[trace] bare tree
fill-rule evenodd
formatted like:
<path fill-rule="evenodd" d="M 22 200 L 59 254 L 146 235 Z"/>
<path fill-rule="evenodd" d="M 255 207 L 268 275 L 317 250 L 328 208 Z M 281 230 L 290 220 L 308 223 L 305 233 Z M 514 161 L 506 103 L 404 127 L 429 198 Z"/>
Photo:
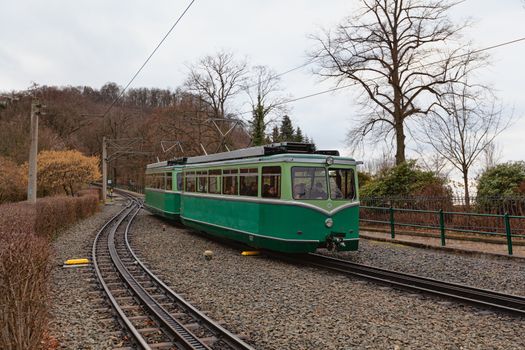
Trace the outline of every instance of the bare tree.
<path fill-rule="evenodd" d="M 502 155 L 501 150 L 498 146 L 497 142 L 494 141 L 487 145 L 484 149 L 482 153 L 483 169 L 481 169 L 485 171 L 496 166 L 500 161 L 501 163 Z"/>
<path fill-rule="evenodd" d="M 381 155 L 375 158 L 372 158 L 364 162 L 363 171 L 368 173 L 372 175 L 377 175 L 382 173 L 393 167 L 395 163 L 395 161 L 388 150 L 383 149 Z"/>
<path fill-rule="evenodd" d="M 335 78 L 339 87 L 350 81 L 359 87 L 360 95 L 358 101 L 363 107 L 363 115 L 349 134 L 349 144 L 354 145 L 364 139 L 383 140 L 388 136 L 394 136 L 396 148 L 396 165 L 405 161 L 405 121 L 413 116 L 429 114 L 435 105 L 436 97 L 440 95 L 440 86 L 461 81 L 465 72 L 462 68 L 465 61 L 475 61 L 480 59 L 480 54 L 474 54 L 458 42 L 460 32 L 468 24 L 455 25 L 447 18 L 447 11 L 458 2 L 443 0 L 361 0 L 362 8 L 353 16 L 347 18 L 332 31 L 325 31 L 323 35 L 313 37 L 318 43 L 318 47 L 311 56 L 319 61 L 320 68 L 315 72 L 324 78 Z"/>
<path fill-rule="evenodd" d="M 195 65 L 189 66 L 189 75 L 185 84 L 190 91 L 200 96 L 205 104 L 212 113 L 209 117 L 218 118 L 225 118 L 226 114 L 226 104 L 230 98 L 239 93 L 244 85 L 247 72 L 247 63 L 244 61 L 236 61 L 233 54 L 229 52 L 220 51 L 213 56 L 209 55 L 204 57 Z"/>
<path fill-rule="evenodd" d="M 448 178 L 451 171 L 449 161 L 439 153 L 434 151 L 433 153 L 428 152 L 428 149 L 421 147 L 423 146 L 420 142 L 413 151 L 419 155 L 417 162 L 424 170 L 429 171 L 433 173 L 442 178 Z"/>
<path fill-rule="evenodd" d="M 250 100 L 250 105 L 252 113 L 252 118 L 250 122 L 252 142 L 253 145 L 262 145 L 266 140 L 266 127 L 271 123 L 275 121 L 279 114 L 282 115 L 286 113 L 287 109 L 285 105 L 286 98 L 282 94 L 282 90 L 279 85 L 280 81 L 280 77 L 272 70 L 265 66 L 255 66 L 253 69 L 253 76 L 246 82 L 248 83 L 244 88 Z M 272 114 L 275 118 L 268 119 Z"/>
<path fill-rule="evenodd" d="M 420 141 L 427 143 L 440 155 L 446 159 L 451 165 L 460 171 L 463 177 L 465 204 L 470 206 L 469 181 L 469 173 L 473 165 L 481 154 L 491 146 L 498 135 L 509 126 L 510 118 L 503 111 L 492 91 L 488 87 L 465 84 L 461 86 L 449 84 L 440 97 L 440 109 L 434 110 L 431 117 L 424 118 L 422 122 L 423 136 Z"/>

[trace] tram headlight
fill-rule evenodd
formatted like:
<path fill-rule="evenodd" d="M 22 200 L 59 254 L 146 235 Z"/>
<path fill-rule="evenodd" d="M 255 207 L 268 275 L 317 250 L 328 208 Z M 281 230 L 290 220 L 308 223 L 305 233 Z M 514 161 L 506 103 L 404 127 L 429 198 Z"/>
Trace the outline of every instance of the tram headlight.
<path fill-rule="evenodd" d="M 327 228 L 331 228 L 333 225 L 333 220 L 331 218 L 327 218 L 325 221 L 325 225 Z"/>
<path fill-rule="evenodd" d="M 334 158 L 330 156 L 326 158 L 326 164 L 330 166 L 330 165 L 334 164 Z"/>

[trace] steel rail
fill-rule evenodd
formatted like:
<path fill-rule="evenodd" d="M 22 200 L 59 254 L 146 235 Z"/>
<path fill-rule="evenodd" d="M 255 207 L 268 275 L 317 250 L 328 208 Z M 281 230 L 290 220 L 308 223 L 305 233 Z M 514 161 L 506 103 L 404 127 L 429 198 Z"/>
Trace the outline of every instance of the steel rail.
<path fill-rule="evenodd" d="M 288 255 L 269 253 L 272 256 L 299 264 L 313 266 L 332 271 L 341 272 L 347 275 L 357 276 L 377 282 L 390 285 L 404 289 L 428 293 L 454 299 L 479 306 L 487 307 L 521 316 L 525 316 L 525 297 L 502 293 L 455 283 L 442 281 L 375 267 L 359 264 L 336 258 L 313 253 L 293 257 Z"/>
<path fill-rule="evenodd" d="M 108 243 L 108 247 L 112 261 L 119 273 L 130 289 L 141 302 L 169 333 L 173 337 L 179 347 L 183 347 L 184 349 L 209 350 L 210 348 L 205 344 L 178 321 L 151 296 L 132 275 L 121 260 L 116 248 L 115 237 L 116 229 L 109 232 Z M 140 210 L 140 204 L 136 202 L 135 205 L 137 209 L 128 222 L 127 229 L 137 214 Z M 126 217 L 121 217 L 116 226 L 118 227 Z"/>
<path fill-rule="evenodd" d="M 102 274 L 98 265 L 97 252 L 97 244 L 100 237 L 107 228 L 119 218 L 124 211 L 129 210 L 127 216 L 131 210 L 131 204 L 129 204 L 113 217 L 105 223 L 103 227 L 98 232 L 94 240 L 92 251 L 92 259 L 98 281 L 102 286 L 114 310 L 115 310 L 136 343 L 144 350 L 151 350 L 151 347 L 147 343 L 140 333 L 127 317 L 107 285 L 102 276 Z"/>
<path fill-rule="evenodd" d="M 175 304 L 184 310 L 191 317 L 214 336 L 217 340 L 229 348 L 237 350 L 251 350 L 255 349 L 249 345 L 204 314 L 172 290 L 145 266 L 132 249 L 129 239 L 129 234 L 133 220 L 143 206 L 143 202 L 138 198 L 127 192 L 122 192 L 121 195 L 133 201 L 138 207 L 127 224 L 124 233 L 124 241 L 127 251 L 131 256 L 135 264 L 142 268 L 141 272 L 146 274 L 166 296 L 170 298 Z M 168 313 L 168 317 L 178 324 L 184 329 L 178 333 L 184 334 L 185 327 L 181 324 Z M 194 336 L 191 331 L 187 331 L 190 336 Z M 113 236 L 111 242 L 115 241 Z M 201 347 L 195 347 L 197 350 Z M 178 345 L 184 346 L 182 343 Z M 146 304 L 151 306 L 151 303 Z M 195 338 L 201 341 L 196 336 Z M 209 349 L 207 346 L 205 349 Z"/>
<path fill-rule="evenodd" d="M 249 345 L 207 316 L 185 300 L 178 294 L 171 289 L 146 267 L 142 261 L 138 257 L 132 249 L 129 240 L 130 222 L 125 232 L 125 241 L 128 251 L 130 252 L 134 259 L 147 275 L 157 283 L 166 295 L 170 296 L 174 301 L 184 309 L 195 319 L 203 323 L 206 327 L 209 330 L 220 340 L 224 341 L 227 345 L 233 349 L 246 350 L 253 350 L 254 348 Z"/>

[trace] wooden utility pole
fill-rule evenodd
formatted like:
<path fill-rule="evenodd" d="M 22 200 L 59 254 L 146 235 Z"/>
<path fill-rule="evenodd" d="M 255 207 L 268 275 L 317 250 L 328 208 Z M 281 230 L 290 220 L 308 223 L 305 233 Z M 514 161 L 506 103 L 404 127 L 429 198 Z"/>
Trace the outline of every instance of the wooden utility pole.
<path fill-rule="evenodd" d="M 105 204 L 106 200 L 107 194 L 107 147 L 106 138 L 104 135 L 103 139 L 102 150 L 102 178 L 103 176 L 102 183 L 102 198 Z"/>
<path fill-rule="evenodd" d="M 29 167 L 27 200 L 31 203 L 36 203 L 37 193 L 37 163 L 38 141 L 38 118 L 41 111 L 42 106 L 37 99 L 33 99 L 31 107 L 30 139 Z"/>

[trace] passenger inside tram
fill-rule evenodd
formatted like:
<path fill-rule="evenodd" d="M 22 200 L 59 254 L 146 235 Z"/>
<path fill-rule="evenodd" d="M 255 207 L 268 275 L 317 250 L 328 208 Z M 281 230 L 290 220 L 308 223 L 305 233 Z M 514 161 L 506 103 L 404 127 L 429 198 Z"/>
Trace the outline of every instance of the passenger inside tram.
<path fill-rule="evenodd" d="M 326 196 L 326 192 L 324 189 L 325 186 L 320 182 L 316 182 L 314 187 L 311 192 L 310 198 L 319 199 L 326 199 L 327 195 Z"/>
<path fill-rule="evenodd" d="M 293 198 L 298 199 L 304 199 L 306 195 L 306 188 L 304 183 L 300 183 L 296 185 L 295 185 L 294 189 Z"/>

